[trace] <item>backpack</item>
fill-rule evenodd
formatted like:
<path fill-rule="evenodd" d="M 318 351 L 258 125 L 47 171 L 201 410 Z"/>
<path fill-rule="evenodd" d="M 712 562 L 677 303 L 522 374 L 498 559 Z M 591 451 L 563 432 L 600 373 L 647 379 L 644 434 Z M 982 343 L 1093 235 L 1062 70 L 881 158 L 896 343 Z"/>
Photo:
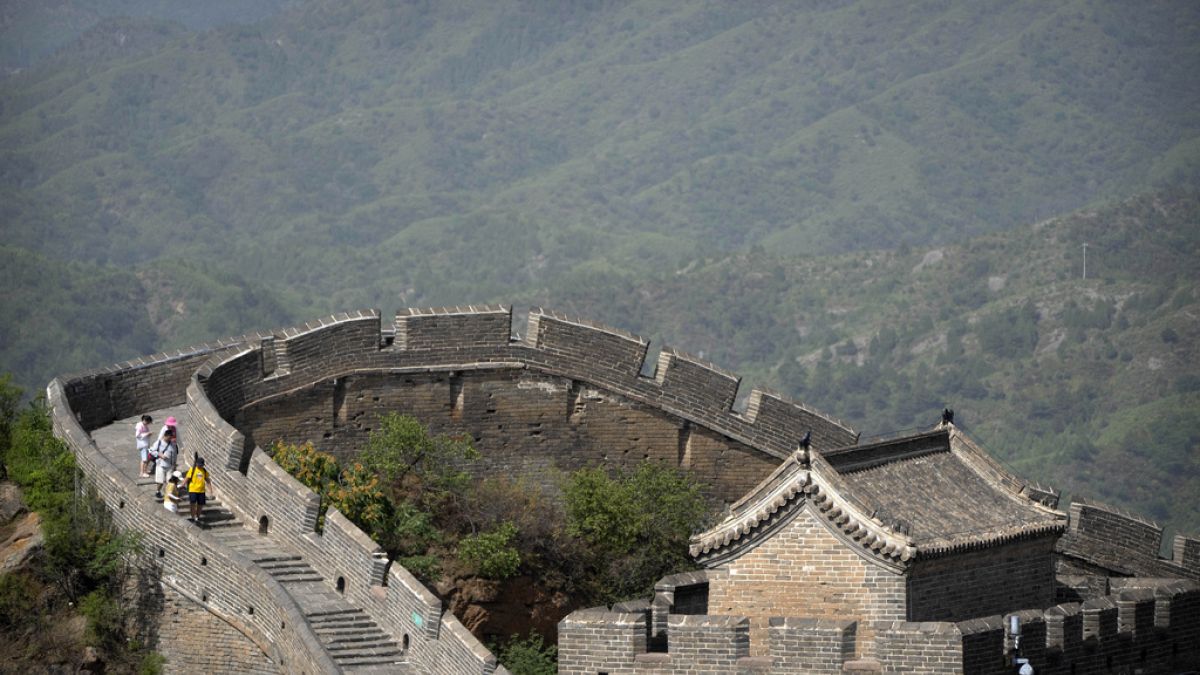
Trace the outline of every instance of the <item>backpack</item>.
<path fill-rule="evenodd" d="M 148 457 L 151 459 L 157 460 L 160 454 L 161 446 L 162 441 L 157 441 L 148 448 Z"/>

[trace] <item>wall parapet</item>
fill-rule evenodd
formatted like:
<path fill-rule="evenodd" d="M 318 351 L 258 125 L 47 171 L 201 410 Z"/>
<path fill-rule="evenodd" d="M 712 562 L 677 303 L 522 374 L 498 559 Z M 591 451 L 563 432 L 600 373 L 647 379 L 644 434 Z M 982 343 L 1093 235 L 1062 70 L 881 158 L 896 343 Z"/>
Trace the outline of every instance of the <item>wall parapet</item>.
<path fill-rule="evenodd" d="M 1074 498 L 1069 509 L 1069 523 L 1055 550 L 1059 555 L 1097 573 L 1106 575 L 1148 577 L 1183 577 L 1200 581 L 1200 539 L 1177 534 L 1173 537 L 1171 549 L 1174 557 L 1165 560 L 1158 554 L 1163 547 L 1163 528 L 1153 521 L 1097 501 Z"/>
<path fill-rule="evenodd" d="M 1200 583 L 1179 579 L 1129 579 L 1126 589 L 1083 603 L 1070 603 L 956 622 L 873 621 L 874 657 L 882 673 L 1011 674 L 1014 642 L 1007 632 L 1009 616 L 1018 616 L 1021 626 L 1020 653 L 1040 674 L 1107 673 L 1122 668 L 1143 668 L 1145 672 L 1165 672 L 1200 661 Z M 648 610 L 634 612 L 616 611 L 624 606 L 576 611 L 560 622 L 560 672 L 565 674 L 598 672 L 646 674 L 730 672 L 811 673 L 839 673 L 855 663 L 856 622 L 800 617 L 776 617 L 769 619 L 767 657 L 746 658 L 750 644 L 744 616 L 670 615 L 665 636 L 666 651 L 652 652 L 646 639 Z M 663 590 L 704 581 L 693 572 L 663 579 Z M 693 653 L 702 642 L 709 651 Z"/>

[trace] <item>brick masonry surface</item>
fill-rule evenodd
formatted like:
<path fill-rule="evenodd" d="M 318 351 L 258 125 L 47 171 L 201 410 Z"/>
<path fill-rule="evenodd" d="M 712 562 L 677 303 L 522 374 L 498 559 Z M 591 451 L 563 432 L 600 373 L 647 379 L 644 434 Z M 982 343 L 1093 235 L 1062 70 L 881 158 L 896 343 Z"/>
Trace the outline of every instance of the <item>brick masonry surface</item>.
<path fill-rule="evenodd" d="M 873 643 L 873 623 L 880 621 L 904 620 L 905 616 L 904 578 L 898 573 L 883 569 L 859 555 L 833 534 L 811 512 L 811 507 L 804 507 L 771 537 L 749 552 L 718 567 L 727 574 L 714 577 L 710 582 L 708 613 L 750 617 L 751 655 L 767 655 L 769 647 L 767 637 L 770 617 L 804 617 L 820 619 L 858 621 L 858 651 L 868 653 Z"/>
<path fill-rule="evenodd" d="M 911 621 L 958 621 L 1022 608 L 1050 606 L 1055 596 L 1055 582 L 1052 557 L 1056 536 L 1005 544 L 945 557 L 918 561 L 911 569 L 907 585 L 909 608 L 906 618 Z"/>
<path fill-rule="evenodd" d="M 513 368 L 454 373 L 366 374 L 340 377 L 248 405 L 237 412 L 234 425 L 256 445 L 269 446 L 279 439 L 293 444 L 312 441 L 317 448 L 345 460 L 353 457 L 386 411 L 410 414 L 428 424 L 434 432 L 468 436 L 482 452 L 483 460 L 470 468 L 482 475 L 518 475 L 541 478 L 546 487 L 556 487 L 560 474 L 590 465 L 631 468 L 646 460 L 688 469 L 713 498 L 730 502 L 740 497 L 778 465 L 778 459 L 685 420 L 601 389 L 582 385 L 567 378 Z"/>
<path fill-rule="evenodd" d="M 163 611 L 157 626 L 160 652 L 166 659 L 165 671 L 169 673 L 236 673 L 265 674 L 280 672 L 280 666 L 266 657 L 262 648 L 228 620 L 211 612 L 192 599 L 171 588 L 163 590 Z"/>

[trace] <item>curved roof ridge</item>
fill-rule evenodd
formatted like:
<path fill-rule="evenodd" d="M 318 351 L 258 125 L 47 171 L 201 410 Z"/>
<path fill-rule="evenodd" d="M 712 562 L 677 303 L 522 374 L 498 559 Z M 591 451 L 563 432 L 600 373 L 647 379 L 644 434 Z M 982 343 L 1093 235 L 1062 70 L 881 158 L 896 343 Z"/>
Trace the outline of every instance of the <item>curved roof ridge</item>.
<path fill-rule="evenodd" d="M 783 508 L 797 499 L 802 499 L 810 480 L 809 472 L 798 459 L 799 452 L 794 455 L 746 497 L 754 496 L 754 499 L 743 498 L 736 512 L 732 511 L 720 522 L 707 530 L 692 537 L 689 546 L 689 552 L 694 557 L 702 556 L 738 543 L 746 538 L 748 534 L 757 530 Z"/>
<path fill-rule="evenodd" d="M 1049 492 L 1053 488 L 1045 488 L 1024 479 L 1010 471 L 993 458 L 968 436 L 952 423 L 943 424 L 950 432 L 950 451 L 962 461 L 986 482 L 1003 494 L 1024 506 L 1033 508 L 1056 520 L 1066 521 L 1066 514 L 1041 502 L 1031 496 L 1029 488 Z"/>
<path fill-rule="evenodd" d="M 907 533 L 885 523 L 876 517 L 877 507 L 863 501 L 840 476 L 837 471 L 820 453 L 814 452 L 810 460 L 810 470 L 814 478 L 810 483 L 811 498 L 818 511 L 824 515 L 831 525 L 875 555 L 884 559 L 891 564 L 905 564 L 917 555 L 917 548 Z"/>
<path fill-rule="evenodd" d="M 931 558 L 976 548 L 982 548 L 1023 539 L 1028 539 L 1052 533 L 1060 533 L 1067 527 L 1065 522 L 1046 520 L 1034 523 L 1010 526 L 988 530 L 958 533 L 923 541 L 918 545 L 918 556 L 922 558 Z"/>
<path fill-rule="evenodd" d="M 792 478 L 794 474 L 807 468 L 809 459 L 802 449 L 793 453 L 753 488 L 744 495 L 730 505 L 726 518 L 733 517 L 744 513 L 760 500 L 762 495 L 771 492 L 774 488 Z"/>
<path fill-rule="evenodd" d="M 916 556 L 917 550 L 907 535 L 890 527 L 874 517 L 872 510 L 853 495 L 834 469 L 817 452 L 810 452 L 805 466 L 803 451 L 799 451 L 748 494 L 726 518 L 710 529 L 693 537 L 689 549 L 693 557 L 710 556 L 719 551 L 750 544 L 756 539 L 747 535 L 760 531 L 781 510 L 802 500 L 810 501 L 814 509 L 839 536 L 863 547 L 863 553 L 879 558 L 887 565 L 903 565 Z"/>

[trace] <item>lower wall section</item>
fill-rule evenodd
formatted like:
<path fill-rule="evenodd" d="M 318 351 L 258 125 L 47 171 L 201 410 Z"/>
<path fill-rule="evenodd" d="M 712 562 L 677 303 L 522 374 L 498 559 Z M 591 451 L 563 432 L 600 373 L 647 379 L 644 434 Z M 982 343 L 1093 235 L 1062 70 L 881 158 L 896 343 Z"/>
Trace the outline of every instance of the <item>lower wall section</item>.
<path fill-rule="evenodd" d="M 292 443 L 313 442 L 316 447 L 345 461 L 353 458 L 379 424 L 382 413 L 395 412 L 415 416 L 435 432 L 470 436 L 484 457 L 473 469 L 482 476 L 501 474 L 527 476 L 556 489 L 561 472 L 597 465 L 630 469 L 647 460 L 687 470 L 702 483 L 708 496 L 727 502 L 735 501 L 772 471 L 780 462 L 777 458 L 701 426 L 623 396 L 567 378 L 520 368 L 397 373 L 359 373 L 325 380 L 243 406 L 231 421 L 253 444 L 266 449 L 279 439 Z"/>
<path fill-rule="evenodd" d="M 1055 598 L 1055 582 L 1052 554 L 1056 537 L 1052 537 L 1023 541 L 916 563 L 907 581 L 908 621 L 959 621 L 1022 609 L 1050 607 Z"/>
<path fill-rule="evenodd" d="M 266 656 L 258 645 L 229 621 L 214 614 L 176 589 L 163 585 L 162 590 L 162 612 L 157 626 L 158 640 L 157 651 L 166 658 L 165 671 L 169 673 L 193 673 L 197 672 L 226 673 L 272 674 L 283 672 L 281 667 Z"/>
<path fill-rule="evenodd" d="M 771 617 L 767 635 L 757 645 L 752 642 L 749 619 L 737 616 L 669 615 L 666 622 L 665 651 L 649 651 L 648 635 L 651 603 L 633 603 L 576 611 L 559 623 L 559 672 L 566 674 L 706 675 L 710 673 L 829 673 L 853 672 L 888 674 L 926 673 L 938 675 L 1009 675 L 1015 671 L 1014 656 L 1025 657 L 1038 675 L 1165 674 L 1191 672 L 1200 661 L 1200 585 L 1187 580 L 1133 580 L 1118 593 L 1093 600 L 959 622 L 876 621 L 873 625 L 871 655 L 854 659 L 855 638 L 862 625 L 843 620 Z M 1013 614 L 1020 619 L 1019 654 L 1006 629 Z"/>

